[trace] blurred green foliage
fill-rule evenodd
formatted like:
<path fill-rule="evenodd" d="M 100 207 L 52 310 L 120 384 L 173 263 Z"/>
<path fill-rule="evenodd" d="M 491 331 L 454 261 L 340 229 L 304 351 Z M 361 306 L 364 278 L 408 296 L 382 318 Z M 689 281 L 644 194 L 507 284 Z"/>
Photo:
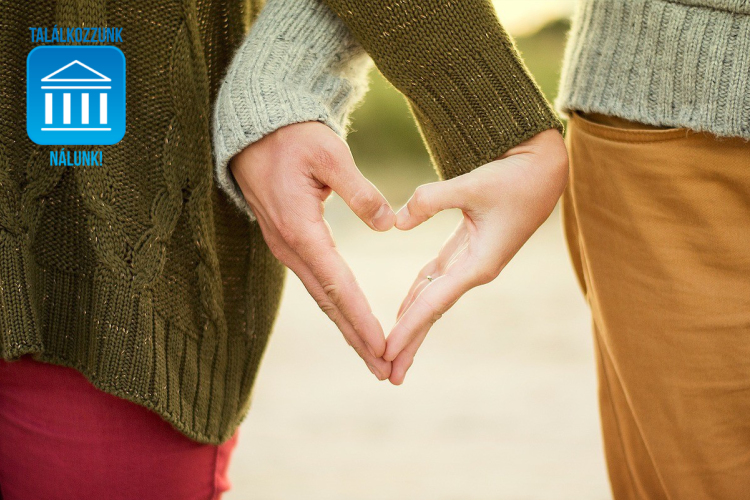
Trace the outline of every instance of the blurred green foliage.
<path fill-rule="evenodd" d="M 437 178 L 405 100 L 376 70 L 372 72 L 370 90 L 361 107 L 354 112 L 349 142 L 360 169 L 374 182 L 394 205 L 399 205 L 407 200 L 414 188 L 420 184 L 432 181 Z M 548 99 L 555 100 L 569 21 L 558 20 L 547 25 L 532 35 L 516 38 L 516 44 L 530 70 Z"/>

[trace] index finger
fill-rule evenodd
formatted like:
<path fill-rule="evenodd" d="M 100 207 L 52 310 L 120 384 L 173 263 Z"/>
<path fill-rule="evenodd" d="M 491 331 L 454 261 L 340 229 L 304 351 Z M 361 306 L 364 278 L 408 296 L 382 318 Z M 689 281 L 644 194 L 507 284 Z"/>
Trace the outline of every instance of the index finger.
<path fill-rule="evenodd" d="M 316 279 L 331 302 L 335 305 L 357 334 L 365 343 L 376 358 L 382 357 L 386 348 L 384 333 L 381 324 L 374 315 L 367 300 L 351 270 L 337 250 L 329 228 L 325 220 L 306 225 L 305 235 L 298 243 L 294 249 Z"/>
<path fill-rule="evenodd" d="M 412 302 L 396 323 L 388 337 L 386 351 L 383 357 L 388 361 L 394 361 L 400 353 L 420 335 L 425 335 L 431 326 L 465 293 L 473 287 L 472 283 L 453 274 L 448 273 L 438 277 L 426 286 Z"/>

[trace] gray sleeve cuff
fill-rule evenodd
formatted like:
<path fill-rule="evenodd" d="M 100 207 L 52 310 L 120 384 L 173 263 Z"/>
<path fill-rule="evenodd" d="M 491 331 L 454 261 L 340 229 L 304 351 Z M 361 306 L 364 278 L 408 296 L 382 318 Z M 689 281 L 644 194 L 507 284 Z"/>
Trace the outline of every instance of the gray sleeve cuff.
<path fill-rule="evenodd" d="M 314 121 L 325 123 L 341 136 L 345 136 L 349 113 L 366 92 L 370 59 L 339 18 L 319 0 L 269 0 L 234 57 L 218 93 L 213 115 L 213 141 L 217 182 L 221 188 L 244 213 L 255 219 L 228 165 L 231 158 L 248 146 L 281 127 L 295 123 Z"/>

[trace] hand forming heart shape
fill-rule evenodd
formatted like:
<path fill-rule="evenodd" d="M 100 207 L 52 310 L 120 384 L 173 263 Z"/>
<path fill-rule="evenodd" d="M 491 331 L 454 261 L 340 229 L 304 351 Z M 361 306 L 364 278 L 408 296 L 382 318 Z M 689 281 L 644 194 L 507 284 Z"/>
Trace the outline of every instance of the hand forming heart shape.
<path fill-rule="evenodd" d="M 359 171 L 346 144 L 328 127 L 314 121 L 285 126 L 246 148 L 231 161 L 232 172 L 257 220 L 271 252 L 296 274 L 323 311 L 335 322 L 347 341 L 381 381 L 387 378 L 396 385 L 401 383 L 429 329 L 466 291 L 496 278 L 507 263 L 552 211 L 567 181 L 567 155 L 560 132 L 547 130 L 507 152 L 499 159 L 453 179 L 420 186 L 398 214 L 394 214 L 384 197 Z M 355 213 L 374 230 L 411 229 L 443 210 L 457 208 L 463 211 L 463 220 L 436 257 L 421 270 L 400 308 L 397 321 L 387 339 L 348 266 L 336 249 L 329 227 L 323 216 L 324 202 L 333 191 L 337 193 Z"/>

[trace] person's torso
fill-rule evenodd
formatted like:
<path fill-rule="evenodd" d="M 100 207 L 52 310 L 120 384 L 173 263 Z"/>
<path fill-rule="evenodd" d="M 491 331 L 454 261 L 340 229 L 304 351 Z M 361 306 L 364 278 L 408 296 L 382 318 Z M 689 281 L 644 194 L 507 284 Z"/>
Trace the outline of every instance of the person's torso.
<path fill-rule="evenodd" d="M 569 39 L 557 105 L 563 112 L 574 110 L 603 113 L 638 122 L 710 132 L 718 136 L 750 138 L 750 0 L 579 0 Z"/>

